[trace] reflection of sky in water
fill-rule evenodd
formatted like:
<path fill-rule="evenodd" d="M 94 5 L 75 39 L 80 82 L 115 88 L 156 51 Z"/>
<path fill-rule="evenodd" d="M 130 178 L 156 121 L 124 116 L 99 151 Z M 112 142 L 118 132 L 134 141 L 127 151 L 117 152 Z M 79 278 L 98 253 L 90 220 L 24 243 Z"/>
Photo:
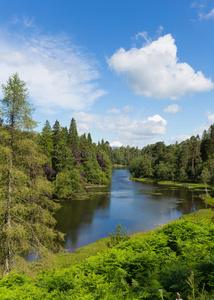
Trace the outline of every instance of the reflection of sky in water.
<path fill-rule="evenodd" d="M 170 187 L 147 184 L 136 182 L 129 180 L 130 175 L 129 170 L 115 170 L 112 176 L 111 191 L 111 195 L 94 195 L 92 199 L 84 200 L 64 200 L 62 209 L 57 213 L 56 217 L 58 221 L 58 229 L 66 234 L 66 241 L 65 248 L 73 251 L 78 248 L 96 241 L 98 239 L 109 236 L 109 233 L 114 230 L 119 221 L 122 226 L 126 228 L 131 234 L 140 231 L 146 231 L 154 229 L 163 224 L 178 219 L 183 214 L 189 213 L 200 208 L 204 208 L 203 202 L 197 198 L 192 197 L 192 193 L 185 189 L 178 189 Z M 154 196 L 154 192 L 160 194 Z M 185 201 L 180 201 L 182 199 Z"/>

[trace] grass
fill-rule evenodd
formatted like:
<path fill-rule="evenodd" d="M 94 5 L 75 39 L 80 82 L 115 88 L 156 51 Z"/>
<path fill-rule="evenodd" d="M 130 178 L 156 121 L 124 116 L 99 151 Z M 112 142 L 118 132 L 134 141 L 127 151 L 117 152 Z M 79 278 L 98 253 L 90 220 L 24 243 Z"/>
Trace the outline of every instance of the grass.
<path fill-rule="evenodd" d="M 56 268 L 66 268 L 84 261 L 91 256 L 94 256 L 104 252 L 108 250 L 107 241 L 108 243 L 109 238 L 103 238 L 101 239 L 96 241 L 96 242 L 80 248 L 78 249 L 73 253 L 57 253 L 56 256 Z"/>
<path fill-rule="evenodd" d="M 214 221 L 214 209 L 201 209 L 199 210 L 194 212 L 190 214 L 184 215 L 183 215 L 179 218 L 185 220 L 200 221 L 207 221 L 209 222 Z"/>
<path fill-rule="evenodd" d="M 212 206 L 214 206 L 214 198 L 209 195 L 203 195 L 201 196 L 206 203 Z"/>
<path fill-rule="evenodd" d="M 61 252 L 56 254 L 56 260 L 55 267 L 58 268 L 66 268 L 84 261 L 91 256 L 94 256 L 105 252 L 109 250 L 109 248 L 107 245 L 110 239 L 110 237 L 106 237 L 98 240 L 95 242 L 86 246 L 82 247 L 78 249 L 73 253 L 65 253 Z M 145 237 L 152 234 L 153 230 L 148 232 L 139 232 L 129 236 L 131 239 L 141 237 Z"/>

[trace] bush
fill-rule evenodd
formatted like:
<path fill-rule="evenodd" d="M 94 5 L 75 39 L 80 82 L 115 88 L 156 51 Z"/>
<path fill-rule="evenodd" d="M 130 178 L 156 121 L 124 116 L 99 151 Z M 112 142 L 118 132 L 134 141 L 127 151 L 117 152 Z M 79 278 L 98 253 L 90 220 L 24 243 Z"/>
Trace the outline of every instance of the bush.
<path fill-rule="evenodd" d="M 115 232 L 110 233 L 110 239 L 107 243 L 107 246 L 111 248 L 115 246 L 121 242 L 122 242 L 126 241 L 130 239 L 129 233 L 127 232 L 125 226 L 123 229 L 122 227 L 120 223 L 120 221 L 116 227 L 116 232 L 114 233 Z"/>

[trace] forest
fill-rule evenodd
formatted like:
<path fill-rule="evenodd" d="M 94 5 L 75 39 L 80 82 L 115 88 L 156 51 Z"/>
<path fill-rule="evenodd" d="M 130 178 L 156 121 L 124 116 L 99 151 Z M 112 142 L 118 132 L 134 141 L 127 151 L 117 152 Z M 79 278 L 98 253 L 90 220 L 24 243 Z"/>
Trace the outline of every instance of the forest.
<path fill-rule="evenodd" d="M 142 178 L 153 179 L 157 181 L 167 181 L 190 182 L 204 182 L 202 183 L 213 185 L 214 181 L 214 124 L 209 127 L 209 129 L 204 131 L 201 139 L 198 134 L 180 143 L 171 144 L 166 146 L 163 142 L 157 142 L 157 143 L 145 146 L 142 150 L 134 147 L 122 147 L 119 149 L 113 149 L 112 160 L 114 164 L 120 164 L 129 166 L 133 178 Z"/>
<path fill-rule="evenodd" d="M 214 299 L 214 293 L 214 213 L 212 209 L 171 223 L 147 233 L 141 233 L 131 236 L 119 225 L 109 237 L 99 241 L 88 248 L 70 254 L 64 252 L 60 245 L 63 240 L 63 234 L 55 230 L 54 214 L 59 207 L 58 198 L 82 197 L 87 194 L 87 186 L 104 185 L 110 183 L 112 165 L 119 164 L 128 166 L 132 173 L 132 177 L 187 182 L 202 182 L 206 185 L 212 186 L 214 179 L 214 125 L 204 132 L 202 139 L 194 136 L 184 142 L 167 146 L 162 142 L 147 146 L 140 150 L 134 147 L 124 147 L 113 149 L 103 140 L 96 145 L 93 141 L 90 133 L 79 136 L 75 119 L 71 119 L 69 128 L 61 126 L 57 119 L 52 128 L 48 119 L 40 133 L 34 131 L 37 125 L 32 116 L 34 110 L 29 100 L 29 94 L 25 83 L 15 72 L 2 87 L 4 97 L 0 103 L 0 227 L 0 299 L 146 299 L 150 300 L 161 299 Z M 36 258 L 34 262 L 27 261 L 26 257 L 33 252 Z"/>

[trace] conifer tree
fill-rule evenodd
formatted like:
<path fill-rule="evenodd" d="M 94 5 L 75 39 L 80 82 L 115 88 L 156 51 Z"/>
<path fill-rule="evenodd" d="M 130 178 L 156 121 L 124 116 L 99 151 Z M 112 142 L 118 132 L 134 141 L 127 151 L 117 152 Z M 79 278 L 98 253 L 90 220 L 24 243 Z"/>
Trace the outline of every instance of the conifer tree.
<path fill-rule="evenodd" d="M 74 118 L 72 118 L 70 125 L 69 131 L 69 135 L 70 143 L 74 145 L 75 145 L 75 146 L 78 150 L 79 146 L 79 138 L 77 129 L 76 122 Z"/>
<path fill-rule="evenodd" d="M 39 143 L 41 146 L 42 151 L 43 149 L 43 153 L 47 155 L 50 160 L 51 160 L 52 155 L 53 151 L 53 140 L 52 129 L 50 124 L 48 120 L 46 120 L 46 121 L 43 128 L 39 138 Z"/>
<path fill-rule="evenodd" d="M 1 244 L 0 253 L 0 264 L 3 269 L 4 274 L 8 274 L 16 258 L 27 254 L 33 251 L 40 252 L 49 247 L 54 250 L 55 241 L 63 237 L 51 228 L 56 223 L 52 215 L 57 206 L 47 196 L 51 193 L 50 184 L 45 180 L 42 169 L 42 165 L 46 162 L 46 157 L 40 153 L 37 145 L 29 132 L 36 124 L 32 119 L 32 115 L 33 109 L 28 100 L 28 93 L 25 82 L 20 79 L 17 73 L 9 78 L 6 85 L 2 85 L 4 97 L 0 102 L 1 106 L 0 109 L 4 123 L 0 130 L 0 235 L 0 240 Z"/>

